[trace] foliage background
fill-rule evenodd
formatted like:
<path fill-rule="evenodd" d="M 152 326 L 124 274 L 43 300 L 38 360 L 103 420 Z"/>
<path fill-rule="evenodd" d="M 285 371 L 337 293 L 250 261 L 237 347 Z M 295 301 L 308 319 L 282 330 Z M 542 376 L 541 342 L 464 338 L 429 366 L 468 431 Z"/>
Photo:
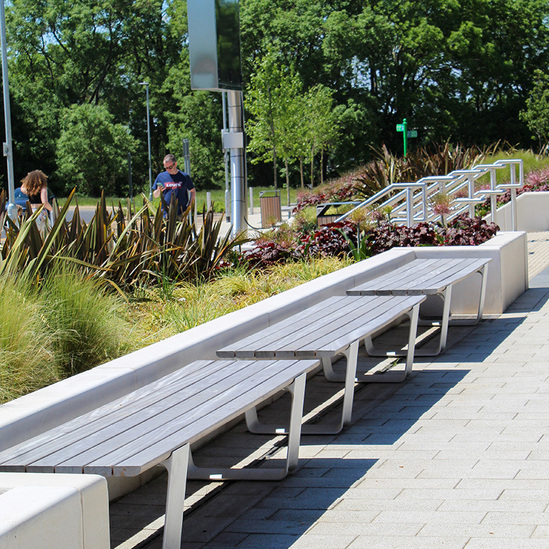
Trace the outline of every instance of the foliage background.
<path fill-rule="evenodd" d="M 390 152 L 401 153 L 402 141 L 394 126 L 407 118 L 410 129 L 417 129 L 418 137 L 410 146 L 440 142 L 486 145 L 500 140 L 529 147 L 532 134 L 538 147 L 546 144 L 549 109 L 538 103 L 549 87 L 545 72 L 549 62 L 549 3 L 545 0 L 426 0 L 421 2 L 385 0 L 241 0 L 241 45 L 244 83 L 249 87 L 272 49 L 280 69 L 296 71 L 303 101 L 316 86 L 323 85 L 333 102 L 328 127 L 337 127 L 322 156 L 318 150 L 312 161 L 313 170 L 305 171 L 304 184 L 319 184 L 321 173 L 331 177 L 371 160 L 372 150 L 385 144 Z M 166 151 L 181 155 L 183 138 L 190 139 L 193 177 L 199 189 L 222 187 L 225 179 L 220 134 L 222 126 L 221 94 L 190 91 L 186 9 L 186 0 L 13 0 L 7 7 L 9 65 L 16 182 L 30 170 L 39 168 L 48 173 L 53 191 L 60 196 L 77 183 L 79 194 L 98 194 L 102 187 L 110 195 L 126 196 L 128 189 L 128 153 L 132 153 L 134 186 L 138 191 L 148 184 L 146 109 L 144 81 L 150 82 L 150 94 L 153 172 L 159 170 Z M 272 161 L 248 162 L 250 185 L 263 186 L 274 183 Z M 287 168 L 281 160 L 277 173 L 292 186 L 300 186 L 299 154 L 286 152 Z M 316 117 L 320 128 L 329 114 Z M 245 103 L 255 90 L 247 87 Z M 0 166 L 5 189 L 5 165 Z M 255 123 L 253 111 L 245 115 Z"/>

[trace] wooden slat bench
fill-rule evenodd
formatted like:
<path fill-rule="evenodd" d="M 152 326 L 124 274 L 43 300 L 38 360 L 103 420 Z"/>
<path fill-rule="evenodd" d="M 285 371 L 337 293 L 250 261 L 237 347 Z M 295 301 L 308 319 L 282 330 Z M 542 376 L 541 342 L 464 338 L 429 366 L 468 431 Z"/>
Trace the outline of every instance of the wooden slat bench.
<path fill-rule="evenodd" d="M 230 479 L 280 479 L 297 466 L 303 409 L 306 375 L 320 365 L 318 360 L 293 360 L 262 361 L 196 361 L 144 387 L 0 453 L 0 471 L 18 472 L 94 473 L 106 476 L 136 476 L 160 464 L 168 470 L 168 485 L 163 549 L 180 548 L 186 480 L 192 478 L 219 480 Z M 275 468 L 209 469 L 196 467 L 192 460 L 190 446 L 284 389 L 288 389 L 292 395 L 292 401 L 288 434 L 288 449 L 284 467 Z"/>
<path fill-rule="evenodd" d="M 333 371 L 332 360 L 336 355 L 345 354 L 347 361 L 344 380 L 345 384 L 341 421 L 335 426 L 315 425 L 303 425 L 302 433 L 337 433 L 351 421 L 354 386 L 356 380 L 359 342 L 365 338 L 389 325 L 404 315 L 411 317 L 405 371 L 368 374 L 360 377 L 357 381 L 374 382 L 401 382 L 412 369 L 419 307 L 425 296 L 370 296 L 364 297 L 334 296 L 216 351 L 220 358 L 260 359 L 321 358 L 326 378 L 331 381 L 344 381 Z M 257 421 L 256 409 L 250 409 L 247 413 L 248 426 L 255 432 L 266 432 L 263 427 L 255 425 Z"/>
<path fill-rule="evenodd" d="M 385 275 L 370 280 L 346 291 L 348 295 L 360 296 L 375 295 L 379 296 L 386 295 L 400 296 L 407 295 L 439 295 L 443 300 L 443 309 L 440 321 L 440 338 L 438 346 L 435 352 L 418 350 L 416 354 L 424 356 L 434 356 L 442 352 L 446 347 L 449 322 L 450 323 L 452 291 L 453 285 L 476 273 L 480 274 L 482 280 L 480 289 L 478 311 L 474 323 L 479 322 L 482 317 L 486 292 L 487 271 L 490 258 L 438 258 L 434 259 L 415 259 L 408 263 L 391 271 Z M 371 340 L 365 339 L 368 354 L 376 354 L 371 345 Z"/>

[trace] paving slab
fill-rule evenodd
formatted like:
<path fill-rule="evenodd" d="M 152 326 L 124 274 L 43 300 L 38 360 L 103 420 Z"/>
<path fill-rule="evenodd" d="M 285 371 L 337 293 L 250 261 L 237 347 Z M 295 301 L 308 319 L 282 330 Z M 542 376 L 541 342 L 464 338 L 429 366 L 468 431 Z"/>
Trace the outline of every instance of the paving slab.
<path fill-rule="evenodd" d="M 549 233 L 528 234 L 530 287 L 504 314 L 483 321 L 476 327 L 450 330 L 451 342 L 447 353 L 434 359 L 418 359 L 410 379 L 399 385 L 364 384 L 357 387 L 352 425 L 338 436 L 302 437 L 301 464 L 295 473 L 280 482 L 188 483 L 182 549 L 274 548 L 279 549 L 412 549 L 416 548 L 499 549 L 506 547 L 531 549 L 548 548 L 549 528 L 549 398 Z M 164 476 L 111 505 L 111 528 L 118 536 L 112 547 L 156 549 L 161 547 Z M 237 459 L 255 449 L 257 459 L 282 459 L 284 449 L 263 454 L 264 436 L 257 441 L 240 426 L 197 451 L 197 458 L 213 462 L 228 456 Z M 337 384 L 328 384 L 319 376 L 309 383 L 311 391 L 338 391 Z M 338 417 L 338 402 L 322 412 L 326 419 Z M 266 413 L 276 413 L 276 401 Z"/>

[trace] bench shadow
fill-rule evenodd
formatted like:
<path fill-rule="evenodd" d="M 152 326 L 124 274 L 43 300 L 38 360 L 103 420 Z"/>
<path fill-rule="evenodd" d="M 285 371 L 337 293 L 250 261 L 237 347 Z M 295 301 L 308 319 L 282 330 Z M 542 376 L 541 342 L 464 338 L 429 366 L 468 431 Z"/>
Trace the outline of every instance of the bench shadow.
<path fill-rule="evenodd" d="M 506 311 L 506 313 L 510 313 L 515 312 L 519 313 L 538 312 L 544 307 L 549 300 L 549 287 L 531 287 L 518 298 L 514 303 L 510 305 Z"/>
<path fill-rule="evenodd" d="M 302 536 L 320 522 L 337 521 L 338 506 L 343 498 L 361 498 L 360 490 L 384 490 L 383 486 L 374 489 L 367 481 L 368 473 L 382 464 L 391 448 L 405 434 L 467 375 L 469 370 L 442 369 L 421 371 L 401 384 L 362 384 L 356 386 L 352 425 L 336 435 L 302 436 L 300 468 L 279 483 L 260 483 L 254 486 L 249 483 L 234 483 L 219 497 L 189 515 L 187 520 L 184 547 L 215 549 L 234 547 L 290 548 Z M 315 405 L 315 389 L 324 384 L 334 386 L 319 375 L 309 381 L 307 407 Z M 338 419 L 340 411 L 340 402 L 335 402 L 312 421 L 328 421 Z M 271 407 L 279 405 L 278 400 Z M 366 480 L 367 487 L 361 485 Z"/>
<path fill-rule="evenodd" d="M 246 539 L 245 547 L 289 547 L 327 512 L 337 505 L 340 498 L 361 481 L 378 462 L 377 454 L 381 446 L 394 444 L 405 433 L 468 373 L 464 370 L 440 370 L 419 372 L 405 382 L 396 384 L 356 384 L 352 424 L 337 435 L 308 435 L 301 438 L 300 461 L 298 469 L 283 480 L 275 482 L 232 481 L 220 483 L 189 481 L 186 493 L 186 507 L 183 531 L 183 549 L 234 547 Z M 163 517 L 166 494 L 166 475 L 163 474 L 146 485 L 111 504 L 111 547 L 158 549 L 162 547 Z M 197 465 L 244 465 L 263 468 L 280 466 L 285 456 L 286 436 L 253 435 L 247 432 L 244 422 L 240 423 L 194 453 Z M 340 419 L 343 384 L 327 382 L 321 373 L 308 380 L 305 407 L 311 423 L 336 422 Z M 284 395 L 259 411 L 259 418 L 266 423 L 286 417 L 289 401 L 289 395 Z M 362 455 L 357 458 L 347 456 L 348 450 L 340 450 L 342 445 L 346 448 L 353 448 Z M 332 449 L 342 457 L 321 457 L 324 452 L 330 454 Z"/>

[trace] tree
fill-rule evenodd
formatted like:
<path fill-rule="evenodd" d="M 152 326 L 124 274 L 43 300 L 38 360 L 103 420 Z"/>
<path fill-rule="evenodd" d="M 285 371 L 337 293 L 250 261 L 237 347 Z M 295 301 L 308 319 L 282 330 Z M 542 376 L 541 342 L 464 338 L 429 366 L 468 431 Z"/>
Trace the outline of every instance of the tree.
<path fill-rule="evenodd" d="M 245 97 L 245 104 L 251 116 L 247 121 L 248 150 L 257 155 L 251 162 L 258 162 L 272 159 L 273 167 L 273 177 L 275 189 L 277 188 L 277 157 L 280 148 L 286 161 L 292 156 L 292 142 L 294 141 L 292 125 L 294 118 L 294 104 L 298 98 L 301 87 L 301 82 L 293 67 L 283 65 L 272 48 L 265 57 L 255 62 L 256 72 L 252 75 Z"/>
<path fill-rule="evenodd" d="M 549 76 L 542 71 L 537 69 L 535 77 L 536 78 L 534 86 L 526 102 L 526 109 L 520 112 L 520 116 L 537 139 L 540 148 L 549 141 Z"/>
<path fill-rule="evenodd" d="M 303 132 L 303 105 L 301 89 L 301 82 L 294 69 L 290 67 L 288 72 L 282 76 L 277 94 L 281 102 L 275 123 L 278 127 L 279 141 L 279 152 L 284 162 L 287 194 L 287 205 L 290 206 L 290 163 L 299 156 L 301 139 Z"/>
<path fill-rule="evenodd" d="M 339 135 L 338 120 L 338 112 L 334 110 L 333 99 L 333 91 L 322 85 L 317 85 L 310 89 L 307 93 L 304 105 L 305 105 L 304 117 L 307 122 L 307 132 L 311 165 L 311 187 L 314 183 L 313 167 L 315 154 L 320 153 L 320 183 L 323 183 L 324 154 L 330 146 L 334 146 Z"/>
<path fill-rule="evenodd" d="M 112 116 L 105 107 L 86 104 L 72 106 L 63 113 L 61 134 L 57 146 L 57 160 L 59 167 L 59 175 L 64 181 L 66 192 L 77 186 L 78 193 L 99 196 L 103 188 L 107 194 L 122 196 L 127 192 L 127 165 L 128 153 L 135 151 L 137 143 L 135 139 L 131 136 L 127 127 L 121 124 L 115 124 Z"/>
<path fill-rule="evenodd" d="M 51 174 L 52 186 L 58 188 L 55 160 L 58 156 L 56 149 L 61 130 L 61 119 L 65 110 L 73 105 L 102 105 L 120 123 L 127 125 L 140 142 L 134 161 L 134 175 L 144 183 L 147 179 L 147 141 L 144 90 L 138 83 L 144 80 L 150 82 L 151 98 L 153 160 L 164 152 L 168 123 L 167 113 L 177 110 L 171 97 L 163 95 L 160 91 L 168 73 L 179 69 L 180 53 L 184 45 L 179 14 L 186 14 L 185 0 L 154 0 L 137 2 L 130 0 L 91 0 L 87 2 L 74 2 L 70 0 L 13 0 L 8 9 L 8 41 L 10 49 L 10 79 L 13 92 L 14 111 L 17 115 L 14 126 L 16 171 L 32 167 L 45 167 Z"/>

